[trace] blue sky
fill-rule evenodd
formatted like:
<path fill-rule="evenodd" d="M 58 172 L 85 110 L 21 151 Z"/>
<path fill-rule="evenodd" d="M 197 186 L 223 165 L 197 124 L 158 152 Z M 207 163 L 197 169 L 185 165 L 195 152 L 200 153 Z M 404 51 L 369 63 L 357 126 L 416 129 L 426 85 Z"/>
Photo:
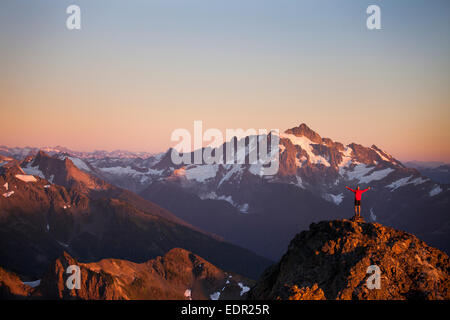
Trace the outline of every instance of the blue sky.
<path fill-rule="evenodd" d="M 162 151 L 170 145 L 170 133 L 177 128 L 191 128 L 194 120 L 203 120 L 205 127 L 224 128 L 278 128 L 283 130 L 305 122 L 321 134 L 345 143 L 356 142 L 366 145 L 376 144 L 401 159 L 450 160 L 449 132 L 450 118 L 450 1 L 359 1 L 355 0 L 303 1 L 150 1 L 38 1 L 4 0 L 0 2 L 0 66 L 2 71 L 0 104 L 3 115 L 0 124 L 8 133 L 0 142 L 9 145 L 63 145 L 77 149 L 119 149 Z M 71 3 L 81 7 L 82 28 L 79 32 L 65 29 L 66 9 Z M 382 30 L 369 31 L 366 27 L 366 9 L 371 3 L 381 6 Z"/>

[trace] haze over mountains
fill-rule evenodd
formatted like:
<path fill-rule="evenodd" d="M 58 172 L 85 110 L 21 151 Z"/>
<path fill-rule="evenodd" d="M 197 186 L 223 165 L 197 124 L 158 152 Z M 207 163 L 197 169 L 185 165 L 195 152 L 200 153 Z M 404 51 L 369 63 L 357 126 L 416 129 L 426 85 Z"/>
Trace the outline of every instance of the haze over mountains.
<path fill-rule="evenodd" d="M 227 243 L 215 235 L 199 230 L 157 205 L 145 200 L 133 193 L 114 186 L 79 169 L 67 158 L 62 160 L 41 152 L 20 162 L 12 160 L 0 168 L 0 185 L 2 189 L 0 200 L 0 245 L 1 251 L 0 266 L 31 278 L 40 277 L 62 252 L 66 251 L 83 262 L 97 261 L 103 258 L 115 258 L 141 262 L 163 255 L 172 248 L 180 247 L 196 253 L 223 268 L 250 277 L 255 278 L 269 265 L 270 261 L 240 247 Z"/>
<path fill-rule="evenodd" d="M 379 223 L 412 233 L 428 244 L 450 252 L 449 185 L 435 181 L 413 168 L 409 168 L 377 146 L 367 147 L 353 143 L 346 146 L 329 138 L 324 138 L 304 124 L 280 133 L 278 173 L 271 176 L 261 176 L 260 165 L 245 164 L 174 164 L 171 159 L 171 149 L 159 155 L 124 153 L 75 153 L 61 147 L 45 150 L 0 147 L 0 250 L 0 267 L 18 273 L 24 281 L 40 279 L 64 252 L 81 263 L 98 263 L 102 259 L 121 259 L 131 263 L 143 263 L 164 255 L 173 248 L 182 248 L 208 261 L 218 269 L 255 279 L 274 261 L 278 261 L 292 239 L 300 230 L 307 230 L 312 222 L 347 218 L 353 215 L 353 194 L 345 189 L 346 185 L 373 188 L 363 196 L 362 213 L 367 221 Z M 248 159 L 250 148 L 249 139 L 244 137 L 245 151 L 236 156 Z M 138 290 L 135 296 L 148 297 L 152 296 Z M 129 298 L 134 295 L 124 294 L 120 298 Z M 258 137 L 270 140 L 272 135 Z M 177 287 L 176 295 L 180 294 L 181 287 Z M 95 265 L 85 265 L 89 269 Z"/>
<path fill-rule="evenodd" d="M 75 157 L 82 158 L 103 158 L 108 157 L 115 158 L 113 157 L 122 158 L 144 158 L 152 156 L 154 154 L 147 152 L 133 152 L 125 150 L 115 150 L 113 151 L 97 150 L 90 152 L 75 151 L 62 146 L 36 148 L 38 147 L 9 147 L 2 145 L 0 147 L 0 155 L 9 155 L 17 159 L 22 159 L 30 155 L 37 154 L 40 150 L 50 155 L 60 154 L 64 153 Z"/>
<path fill-rule="evenodd" d="M 450 226 L 448 214 L 449 189 L 448 185 L 436 182 L 425 176 L 415 169 L 406 167 L 387 152 L 376 146 L 366 147 L 353 143 L 346 146 L 328 138 L 324 138 L 304 124 L 288 130 L 280 135 L 280 168 L 275 176 L 260 176 L 256 167 L 248 164 L 176 165 L 172 163 L 169 150 L 165 153 L 144 158 L 134 157 L 77 157 L 73 154 L 54 152 L 55 157 L 64 158 L 68 156 L 78 168 L 122 188 L 138 193 L 143 197 L 173 212 L 176 216 L 201 229 L 217 234 L 234 243 L 239 244 L 271 259 L 278 259 L 289 241 L 298 230 L 306 229 L 310 222 L 351 216 L 353 195 L 345 189 L 345 185 L 366 187 L 370 185 L 373 189 L 363 197 L 363 215 L 369 219 L 414 233 L 431 244 L 448 251 Z M 12 151 L 2 153 L 10 157 L 16 156 Z"/>
<path fill-rule="evenodd" d="M 406 166 L 417 169 L 421 174 L 432 179 L 433 180 L 445 184 L 450 184 L 450 164 L 448 164 L 441 162 L 408 162 Z"/>

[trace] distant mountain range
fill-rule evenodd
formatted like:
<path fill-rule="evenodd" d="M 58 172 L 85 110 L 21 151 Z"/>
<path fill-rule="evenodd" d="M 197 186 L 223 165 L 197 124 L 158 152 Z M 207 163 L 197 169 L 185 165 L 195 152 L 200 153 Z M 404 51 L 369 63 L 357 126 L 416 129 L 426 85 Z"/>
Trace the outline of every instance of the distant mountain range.
<path fill-rule="evenodd" d="M 450 184 L 450 164 L 447 164 L 439 162 L 434 162 L 430 163 L 426 162 L 410 162 L 406 163 L 411 167 L 416 168 L 422 175 L 427 177 L 437 182 L 444 184 Z"/>
<path fill-rule="evenodd" d="M 424 168 L 433 169 L 444 165 L 448 165 L 450 164 L 440 161 L 408 161 L 404 162 L 405 166 L 412 168 Z"/>
<path fill-rule="evenodd" d="M 75 151 L 62 146 L 36 148 L 38 147 L 9 147 L 2 145 L 0 147 L 0 155 L 14 158 L 18 159 L 22 159 L 30 155 L 37 154 L 40 150 L 50 155 L 61 154 L 65 154 L 84 159 L 85 158 L 124 158 L 122 159 L 131 158 L 146 158 L 155 154 L 147 152 L 135 152 L 124 150 L 104 151 L 106 150 L 96 150 L 91 152 Z"/>
<path fill-rule="evenodd" d="M 45 272 L 51 263 L 65 251 L 82 262 L 94 262 L 104 258 L 126 259 L 135 262 L 143 262 L 164 254 L 173 248 L 182 248 L 194 252 L 222 268 L 255 279 L 272 261 L 224 241 L 219 237 L 192 226 L 168 211 L 151 202 L 147 201 L 130 191 L 116 187 L 80 169 L 69 158 L 59 159 L 42 152 L 19 161 L 15 159 L 0 167 L 0 266 L 34 280 Z"/>
<path fill-rule="evenodd" d="M 171 149 L 164 153 L 145 157 L 102 157 L 85 154 L 79 157 L 63 148 L 58 152 L 54 151 L 54 156 L 60 159 L 68 158 L 81 170 L 118 187 L 132 191 L 170 211 L 183 220 L 196 227 L 221 236 L 225 239 L 274 260 L 278 259 L 291 238 L 300 230 L 306 229 L 311 222 L 352 216 L 353 212 L 353 194 L 345 189 L 345 185 L 366 187 L 370 185 L 373 189 L 364 195 L 362 206 L 364 216 L 371 221 L 375 221 L 414 233 L 428 242 L 448 252 L 450 240 L 450 221 L 448 213 L 450 191 L 448 185 L 434 181 L 416 169 L 408 167 L 377 146 L 365 147 L 355 143 L 344 145 L 329 138 L 324 138 L 304 124 L 280 133 L 280 169 L 275 176 L 260 176 L 256 167 L 248 164 L 175 165 L 171 159 Z M 40 174 L 31 164 L 24 167 L 25 172 Z M 4 156 L 14 157 L 16 153 L 3 151 Z M 247 148 L 244 157 L 248 157 L 248 137 L 245 141 Z M 52 178 L 47 173 L 41 172 L 47 178 Z"/>
<path fill-rule="evenodd" d="M 203 299 L 213 294 L 225 298 L 239 298 L 237 288 L 250 286 L 251 279 L 256 280 L 267 267 L 279 260 L 295 235 L 309 228 L 310 224 L 325 220 L 338 220 L 353 216 L 353 195 L 344 186 L 372 188 L 362 196 L 362 214 L 368 222 L 378 223 L 411 233 L 435 247 L 450 253 L 450 219 L 449 212 L 450 186 L 422 169 L 410 168 L 377 146 L 366 147 L 355 143 L 347 145 L 322 137 L 304 124 L 279 134 L 279 171 L 271 176 L 261 175 L 261 165 L 247 163 L 252 146 L 249 137 L 242 138 L 244 150 L 235 156 L 247 161 L 241 164 L 174 164 L 171 157 L 172 149 L 157 155 L 123 152 L 74 152 L 62 147 L 45 149 L 0 147 L 0 262 L 1 272 L 9 282 L 0 286 L 0 294 L 17 297 L 31 296 L 71 298 L 56 284 L 62 281 L 55 273 L 55 265 L 73 260 L 82 265 L 93 281 L 78 298 L 88 299 L 95 298 L 183 298 L 186 290 L 190 289 L 193 296 Z M 181 257 L 180 265 L 189 265 L 188 256 L 197 261 L 208 261 L 215 276 L 204 282 L 201 275 L 155 287 L 153 295 L 133 280 L 122 282 L 114 263 L 134 272 L 141 272 L 143 266 L 159 266 L 173 248 L 183 248 L 174 256 Z M 335 298 L 335 292 L 322 286 L 322 292 L 305 284 L 295 295 L 304 293 Z M 226 274 L 240 280 L 228 289 L 220 290 Z M 151 278 L 158 283 L 160 276 L 146 270 L 140 279 Z M 263 138 L 270 142 L 275 133 L 257 137 L 258 149 Z M 21 282 L 36 284 L 38 280 L 42 281 L 33 288 Z M 224 146 L 237 142 L 236 138 L 226 142 Z M 200 290 L 190 288 L 201 282 Z M 194 152 L 187 156 L 194 159 Z"/>

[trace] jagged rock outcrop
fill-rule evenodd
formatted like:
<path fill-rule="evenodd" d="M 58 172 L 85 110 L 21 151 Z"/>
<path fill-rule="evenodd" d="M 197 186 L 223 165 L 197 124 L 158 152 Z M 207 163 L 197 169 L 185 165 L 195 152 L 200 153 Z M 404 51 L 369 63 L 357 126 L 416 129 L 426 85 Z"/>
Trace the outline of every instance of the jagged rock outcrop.
<path fill-rule="evenodd" d="M 65 251 L 75 258 L 88 262 L 98 261 L 104 258 L 114 258 L 128 260 L 139 263 L 163 255 L 172 248 L 181 247 L 196 253 L 221 268 L 256 279 L 272 261 L 259 256 L 248 250 L 228 243 L 218 236 L 205 232 L 187 223 L 169 211 L 130 192 L 106 183 L 79 169 L 68 159 L 63 160 L 40 153 L 34 157 L 24 160 L 21 165 L 15 162 L 0 166 L 0 266 L 19 275 L 33 279 L 40 278 L 53 262 Z M 99 189 L 90 189 L 85 187 L 89 181 L 103 187 Z M 61 185 L 54 183 L 57 176 L 61 176 Z"/>
<path fill-rule="evenodd" d="M 62 256 L 58 258 L 45 275 L 36 291 L 32 295 L 50 299 L 125 299 L 122 288 L 119 284 L 118 278 L 116 281 L 111 274 L 102 270 L 93 270 L 94 264 L 86 264 L 80 263 L 69 255 L 65 251 Z M 67 274 L 67 268 L 70 266 L 78 266 L 80 271 L 80 288 L 69 289 L 66 282 L 72 282 L 68 278 L 73 274 Z M 75 279 L 72 283 L 75 284 Z"/>
<path fill-rule="evenodd" d="M 283 288 L 284 292 L 283 291 L 283 296 L 287 297 L 288 300 L 326 300 L 325 295 L 322 289 L 319 288 L 317 284 L 314 284 L 311 288 L 309 287 L 300 288 L 296 285 L 290 287 L 286 286 Z M 281 300 L 281 297 L 277 297 L 277 300 Z"/>
<path fill-rule="evenodd" d="M 279 263 L 267 269 L 249 294 L 249 299 L 356 299 L 361 300 L 370 299 L 450 299 L 450 258 L 440 250 L 430 247 L 414 235 L 375 223 L 368 223 L 345 220 L 336 220 L 310 224 L 310 230 L 301 232 L 291 241 L 288 250 Z M 368 266 L 376 265 L 380 272 L 380 288 L 368 289 L 367 280 L 372 283 L 374 272 L 368 272 Z"/>
<path fill-rule="evenodd" d="M 350 217 L 350 221 L 351 221 L 359 223 L 363 223 L 365 222 L 364 218 L 360 215 L 354 215 L 351 219 Z"/>
<path fill-rule="evenodd" d="M 21 299 L 25 298 L 31 294 L 32 288 L 29 286 L 23 283 L 17 275 L 4 269 L 0 267 L 0 299 Z"/>
<path fill-rule="evenodd" d="M 308 127 L 306 124 L 302 123 L 297 127 L 292 128 L 285 131 L 288 134 L 292 134 L 296 136 L 304 136 L 306 137 L 313 142 L 318 144 L 322 143 L 322 139 L 320 135 Z"/>
<path fill-rule="evenodd" d="M 138 193 L 142 197 L 174 213 L 172 220 L 177 216 L 194 227 L 213 233 L 234 244 L 244 247 L 272 260 L 279 260 L 289 242 L 298 231 L 307 229 L 310 223 L 325 220 L 339 219 L 353 213 L 353 196 L 344 186 L 365 188 L 371 186 L 371 192 L 364 195 L 362 213 L 367 221 L 374 221 L 413 233 L 431 245 L 450 253 L 450 225 L 448 211 L 450 196 L 450 188 L 421 175 L 416 169 L 406 167 L 389 153 L 396 154 L 396 150 L 387 151 L 375 145 L 345 144 L 325 137 L 303 123 L 279 134 L 279 170 L 275 175 L 260 176 L 260 165 L 252 166 L 248 164 L 250 150 L 263 150 L 249 145 L 249 137 L 239 139 L 247 146 L 245 152 L 241 152 L 239 158 L 245 163 L 227 164 L 174 164 L 171 158 L 172 150 L 145 158 L 133 157 L 123 157 L 121 151 L 115 155 L 95 152 L 91 154 L 75 153 L 61 147 L 46 150 L 58 159 L 51 161 L 42 153 L 24 160 L 24 155 L 31 151 L 5 149 L 0 146 L 0 153 L 19 159 L 26 173 L 35 175 L 41 172 L 44 178 L 71 189 L 76 188 L 96 198 L 120 198 L 144 211 L 149 206 L 136 196 L 110 186 L 105 189 L 92 177 L 88 177 L 74 169 L 73 164 L 82 171 L 121 188 L 125 188 Z M 227 139 L 219 149 L 211 150 L 212 155 L 222 150 L 225 158 L 227 148 L 237 139 Z M 14 190 L 7 190 L 0 185 L 0 196 Z M 272 141 L 277 134 L 273 133 L 267 137 L 267 142 Z M 195 248 L 187 248 L 209 259 Z M 194 153 L 189 153 L 187 158 L 194 159 Z M 10 203 L 18 194 L 7 198 Z M 261 142 L 265 140 L 266 136 L 260 135 Z"/>
<path fill-rule="evenodd" d="M 33 287 L 26 285 L 14 274 L 0 268 L 0 297 L 7 299 L 19 299 L 23 298 L 36 299 L 56 299 L 113 300 L 148 299 L 156 300 L 167 299 L 191 300 L 218 299 L 242 299 L 254 282 L 239 275 L 221 270 L 202 258 L 186 250 L 179 248 L 174 248 L 164 255 L 143 263 L 134 263 L 129 261 L 116 259 L 105 259 L 92 263 L 83 263 L 76 260 L 65 251 L 50 268 L 41 280 L 35 281 L 37 285 Z M 79 281 L 76 287 L 77 271 L 79 275 Z M 68 269 L 69 265 L 73 269 Z"/>

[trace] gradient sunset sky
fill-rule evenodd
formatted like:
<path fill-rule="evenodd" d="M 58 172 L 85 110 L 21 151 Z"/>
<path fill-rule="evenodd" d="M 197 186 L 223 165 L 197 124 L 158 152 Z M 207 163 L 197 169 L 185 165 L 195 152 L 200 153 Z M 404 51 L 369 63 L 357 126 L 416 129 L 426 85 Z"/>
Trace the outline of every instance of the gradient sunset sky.
<path fill-rule="evenodd" d="M 176 144 L 169 139 L 172 131 L 178 128 L 193 130 L 193 120 L 202 120 L 205 128 L 260 128 L 285 130 L 304 122 L 321 135 L 345 143 L 355 142 L 368 146 L 375 144 L 401 160 L 436 160 L 450 162 L 450 0 L 370 0 L 313 0 L 307 1 L 265 0 L 191 0 L 129 1 L 97 0 L 45 1 L 1 0 L 0 5 L 0 122 L 1 132 L 0 145 L 41 147 L 61 145 L 76 150 L 113 149 L 158 152 Z M 366 8 L 371 4 L 380 5 L 382 12 L 382 30 L 369 31 L 366 27 Z M 66 7 L 76 3 L 81 9 L 82 30 L 77 31 L 66 30 Z"/>

